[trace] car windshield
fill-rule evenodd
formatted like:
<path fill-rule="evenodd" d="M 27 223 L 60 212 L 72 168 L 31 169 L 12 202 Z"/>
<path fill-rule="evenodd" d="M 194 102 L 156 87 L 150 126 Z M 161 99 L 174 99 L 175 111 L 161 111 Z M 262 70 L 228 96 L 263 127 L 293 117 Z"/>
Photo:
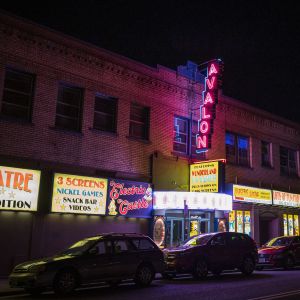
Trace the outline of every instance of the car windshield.
<path fill-rule="evenodd" d="M 203 234 L 205 235 L 200 235 L 192 237 L 184 242 L 182 245 L 184 247 L 192 247 L 200 245 L 206 245 L 209 240 L 214 236 L 210 234 Z"/>
<path fill-rule="evenodd" d="M 94 243 L 102 237 L 98 236 L 97 237 L 87 238 L 79 241 L 74 244 L 67 249 L 60 253 L 62 255 L 75 255 L 73 256 L 81 255 L 91 247 Z"/>
<path fill-rule="evenodd" d="M 282 237 L 278 238 L 275 238 L 266 243 L 266 246 L 286 246 L 290 244 L 293 238 L 291 237 Z"/>

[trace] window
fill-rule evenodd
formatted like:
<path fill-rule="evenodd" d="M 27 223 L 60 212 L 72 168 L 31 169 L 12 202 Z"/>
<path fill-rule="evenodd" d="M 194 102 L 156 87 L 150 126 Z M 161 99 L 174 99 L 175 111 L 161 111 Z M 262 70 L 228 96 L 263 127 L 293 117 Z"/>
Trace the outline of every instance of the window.
<path fill-rule="evenodd" d="M 237 135 L 233 133 L 227 132 L 226 135 L 226 157 L 227 161 L 236 164 L 244 166 L 249 166 L 249 152 L 250 154 L 249 138 L 244 136 Z"/>
<path fill-rule="evenodd" d="M 272 165 L 271 152 L 271 143 L 263 141 L 261 143 L 261 162 L 262 166 L 269 167 L 273 166 Z"/>
<path fill-rule="evenodd" d="M 297 155 L 296 151 L 284 147 L 280 147 L 280 171 L 282 175 L 298 176 L 297 175 L 297 163 L 296 165 L 297 158 L 296 160 Z"/>
<path fill-rule="evenodd" d="M 191 140 L 191 148 L 190 145 L 190 133 L 189 135 L 190 130 L 189 125 L 190 127 L 190 120 L 186 118 L 175 116 L 174 119 L 173 147 L 173 151 L 176 152 L 186 155 L 192 155 L 190 156 L 195 157 L 198 159 L 205 160 L 206 158 L 206 154 L 205 152 L 197 153 L 196 150 L 196 136 L 198 132 L 198 123 L 195 121 L 193 121 L 192 133 Z"/>
<path fill-rule="evenodd" d="M 32 108 L 34 88 L 35 76 L 31 74 L 7 68 L 5 72 L 5 76 L 3 94 L 1 110 L 2 114 L 7 116 L 14 117 L 28 121 L 31 121 Z"/>
<path fill-rule="evenodd" d="M 126 251 L 132 250 L 132 246 L 133 247 L 129 242 L 130 241 L 124 240 L 116 240 L 114 243 L 115 253 L 128 252 Z"/>
<path fill-rule="evenodd" d="M 98 255 L 111 253 L 112 247 L 111 242 L 109 241 L 101 241 L 98 243 L 89 250 L 94 252 L 92 253 L 98 254 Z"/>
<path fill-rule="evenodd" d="M 244 233 L 250 236 L 251 236 L 251 212 L 249 211 L 244 211 L 234 210 L 230 212 L 229 213 L 229 232 L 235 232 Z"/>
<path fill-rule="evenodd" d="M 103 95 L 97 95 L 95 98 L 94 117 L 94 121 L 93 128 L 101 130 L 111 132 L 116 132 L 117 116 L 117 99 Z"/>
<path fill-rule="evenodd" d="M 144 250 L 149 250 L 154 249 L 154 246 L 149 240 L 145 239 L 136 239 L 132 240 L 132 241 L 136 247 L 137 249 Z"/>
<path fill-rule="evenodd" d="M 137 104 L 131 103 L 130 112 L 130 121 L 129 136 L 132 137 L 140 139 L 147 140 L 149 139 L 149 121 L 150 113 L 149 108 L 142 106 Z"/>
<path fill-rule="evenodd" d="M 83 91 L 81 88 L 60 84 L 59 86 L 56 113 L 56 117 L 55 126 L 58 127 L 72 130 L 81 131 L 81 119 L 83 99 Z"/>

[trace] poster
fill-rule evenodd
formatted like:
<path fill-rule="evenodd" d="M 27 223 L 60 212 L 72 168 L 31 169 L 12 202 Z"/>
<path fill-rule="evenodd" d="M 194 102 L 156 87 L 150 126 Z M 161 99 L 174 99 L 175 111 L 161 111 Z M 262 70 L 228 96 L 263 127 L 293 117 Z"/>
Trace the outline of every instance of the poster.
<path fill-rule="evenodd" d="M 298 215 L 294 215 L 294 235 L 299 235 L 299 219 Z"/>
<path fill-rule="evenodd" d="M 199 234 L 199 221 L 197 220 L 191 220 L 190 223 L 190 237 L 195 236 Z"/>
<path fill-rule="evenodd" d="M 40 182 L 41 171 L 37 170 L 25 169 L 8 167 L 4 166 L 0 166 L 0 210 L 25 211 L 37 211 L 37 206 L 39 190 Z"/>
<path fill-rule="evenodd" d="M 165 240 L 165 234 L 166 230 L 165 226 L 164 217 L 155 217 L 154 221 L 153 234 L 153 239 L 157 246 L 162 248 Z"/>
<path fill-rule="evenodd" d="M 236 230 L 236 224 L 235 211 L 230 211 L 229 214 L 229 232 L 235 232 Z"/>
<path fill-rule="evenodd" d="M 251 215 L 250 211 L 244 211 L 244 233 L 249 235 L 250 237 L 251 235 Z"/>
<path fill-rule="evenodd" d="M 107 208 L 106 211 L 107 215 L 114 216 L 136 217 L 145 218 L 150 218 L 152 211 L 152 188 L 150 184 L 142 182 L 135 182 L 116 179 L 111 179 L 109 182 L 109 187 Z"/>
<path fill-rule="evenodd" d="M 237 232 L 242 233 L 244 232 L 243 227 L 243 211 L 236 211 L 237 223 Z"/>
<path fill-rule="evenodd" d="M 52 203 L 52 212 L 79 214 L 84 214 L 103 215 L 105 214 L 107 190 L 107 179 L 74 175 L 55 173 L 54 176 L 53 188 Z"/>
<path fill-rule="evenodd" d="M 292 235 L 294 234 L 294 230 L 293 226 L 294 228 L 293 224 L 294 226 L 293 221 L 293 215 L 288 215 L 288 235 Z"/>
<path fill-rule="evenodd" d="M 284 232 L 284 236 L 287 236 L 288 234 L 288 225 L 287 214 L 283 214 L 283 224 Z"/>

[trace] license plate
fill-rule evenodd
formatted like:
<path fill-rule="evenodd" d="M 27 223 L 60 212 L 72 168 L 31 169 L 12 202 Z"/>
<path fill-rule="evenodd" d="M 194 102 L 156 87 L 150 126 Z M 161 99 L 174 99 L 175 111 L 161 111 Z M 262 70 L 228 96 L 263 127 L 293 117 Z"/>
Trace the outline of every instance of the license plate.
<path fill-rule="evenodd" d="M 257 262 L 261 263 L 265 263 L 266 262 L 265 258 L 259 258 L 259 261 Z"/>

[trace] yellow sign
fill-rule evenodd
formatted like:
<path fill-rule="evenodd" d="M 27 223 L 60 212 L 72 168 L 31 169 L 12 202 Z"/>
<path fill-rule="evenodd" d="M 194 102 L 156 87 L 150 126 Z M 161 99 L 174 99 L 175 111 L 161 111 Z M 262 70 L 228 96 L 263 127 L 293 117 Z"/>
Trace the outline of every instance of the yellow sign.
<path fill-rule="evenodd" d="M 0 166 L 0 210 L 28 211 L 37 211 L 37 205 L 41 172 L 37 170 L 15 168 Z"/>
<path fill-rule="evenodd" d="M 219 186 L 218 178 L 219 176 L 219 164 L 218 160 L 213 162 L 206 162 L 194 164 L 193 163 L 190 167 L 190 191 L 193 192 L 218 192 Z"/>
<path fill-rule="evenodd" d="M 52 212 L 83 214 L 89 214 L 104 215 L 106 208 L 107 183 L 107 179 L 98 178 L 81 176 L 55 173 L 54 178 L 52 204 Z"/>
<path fill-rule="evenodd" d="M 294 215 L 294 233 L 295 235 L 299 235 L 299 220 L 298 215 Z"/>
<path fill-rule="evenodd" d="M 236 230 L 236 222 L 235 211 L 233 210 L 234 211 L 230 211 L 229 214 L 229 232 L 235 232 Z"/>
<path fill-rule="evenodd" d="M 243 224 L 244 226 L 243 221 L 243 211 L 236 211 L 237 227 L 237 232 L 242 233 L 244 232 L 243 227 L 244 227 Z"/>
<path fill-rule="evenodd" d="M 255 188 L 245 186 L 237 185 L 233 185 L 233 200 L 240 201 L 258 203 L 268 204 L 272 204 L 272 195 L 271 190 Z"/>

